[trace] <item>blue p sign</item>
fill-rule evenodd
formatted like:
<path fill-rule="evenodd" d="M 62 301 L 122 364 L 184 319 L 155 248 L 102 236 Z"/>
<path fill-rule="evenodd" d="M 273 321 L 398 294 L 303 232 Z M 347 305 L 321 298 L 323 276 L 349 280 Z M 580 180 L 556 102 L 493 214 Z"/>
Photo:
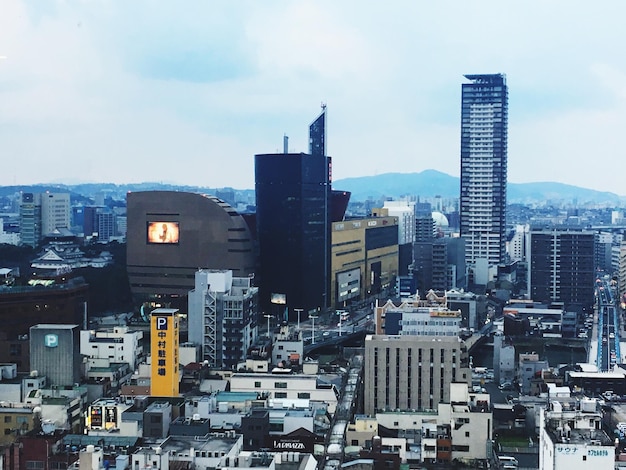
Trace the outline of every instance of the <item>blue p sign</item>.
<path fill-rule="evenodd" d="M 58 346 L 58 336 L 55 334 L 46 334 L 44 338 L 44 342 L 46 347 L 48 347 L 53 348 Z"/>
<path fill-rule="evenodd" d="M 169 329 L 167 327 L 168 320 L 167 317 L 157 317 L 156 320 L 156 329 L 159 330 L 165 330 Z"/>

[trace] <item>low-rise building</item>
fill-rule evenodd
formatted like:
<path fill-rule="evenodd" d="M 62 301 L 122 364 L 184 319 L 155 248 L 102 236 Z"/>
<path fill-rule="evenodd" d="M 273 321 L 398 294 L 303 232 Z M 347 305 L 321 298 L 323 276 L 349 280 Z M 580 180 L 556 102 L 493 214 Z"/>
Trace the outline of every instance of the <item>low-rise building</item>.
<path fill-rule="evenodd" d="M 131 331 L 128 327 L 122 326 L 117 326 L 110 329 L 90 330 L 82 330 L 80 333 L 80 354 L 84 355 L 90 358 L 108 359 L 112 362 L 123 362 L 129 364 L 134 371 L 137 366 L 144 358 L 142 341 L 143 337 L 143 331 Z"/>
<path fill-rule="evenodd" d="M 273 374 L 235 373 L 231 379 L 231 391 L 252 392 L 266 394 L 269 398 L 282 399 L 308 399 L 314 402 L 322 402 L 327 404 L 329 413 L 334 414 L 337 405 L 339 393 L 334 385 L 322 383 L 317 376 L 300 374 Z"/>
<path fill-rule="evenodd" d="M 611 470 L 615 468 L 615 446 L 612 439 L 602 430 L 602 411 L 597 400 L 584 398 L 579 400 L 575 399 L 564 399 L 552 400 L 546 409 L 540 409 L 540 423 L 539 464 L 540 468 L 546 470 L 567 468 L 578 469 Z"/>

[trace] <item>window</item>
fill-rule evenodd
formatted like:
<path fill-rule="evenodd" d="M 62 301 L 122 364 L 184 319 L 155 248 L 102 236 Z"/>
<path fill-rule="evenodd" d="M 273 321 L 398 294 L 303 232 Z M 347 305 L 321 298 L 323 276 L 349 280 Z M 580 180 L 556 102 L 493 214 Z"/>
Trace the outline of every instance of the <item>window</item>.
<path fill-rule="evenodd" d="M 468 431 L 465 432 L 465 437 L 470 437 L 470 432 Z"/>
<path fill-rule="evenodd" d="M 287 387 L 287 382 L 275 382 L 274 386 L 276 387 L 274 388 L 281 388 L 286 389 Z"/>
<path fill-rule="evenodd" d="M 297 396 L 298 396 L 299 399 L 310 399 L 310 393 L 308 392 L 299 392 Z"/>
<path fill-rule="evenodd" d="M 275 392 L 275 398 L 287 398 L 287 392 Z"/>
<path fill-rule="evenodd" d="M 11 429 L 7 428 L 4 430 L 4 434 L 6 435 L 10 435 L 11 433 Z"/>
<path fill-rule="evenodd" d="M 4 423 L 11 423 L 12 421 L 12 416 L 4 416 Z"/>
<path fill-rule="evenodd" d="M 44 467 L 44 462 L 42 461 L 26 461 L 26 469 L 28 470 L 32 470 L 43 469 Z"/>
<path fill-rule="evenodd" d="M 254 386 L 256 388 L 261 388 L 261 382 L 259 381 L 255 381 Z"/>

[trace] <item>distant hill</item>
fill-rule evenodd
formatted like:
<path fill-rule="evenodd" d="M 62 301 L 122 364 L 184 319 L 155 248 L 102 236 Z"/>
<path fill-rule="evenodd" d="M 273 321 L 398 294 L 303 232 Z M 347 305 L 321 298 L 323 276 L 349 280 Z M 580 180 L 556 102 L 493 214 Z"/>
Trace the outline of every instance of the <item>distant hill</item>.
<path fill-rule="evenodd" d="M 349 191 L 352 193 L 351 200 L 365 200 L 369 198 L 376 200 L 386 196 L 396 198 L 407 195 L 417 195 L 428 198 L 438 196 L 444 198 L 458 198 L 460 187 L 459 178 L 434 170 L 425 170 L 419 173 L 389 173 L 372 176 L 359 177 L 337 180 L 333 182 L 333 189 Z M 508 183 L 508 203 L 525 203 L 544 202 L 549 200 L 558 201 L 576 201 L 581 204 L 588 203 L 605 203 L 617 205 L 626 203 L 626 196 L 620 196 L 613 193 L 593 190 L 555 182 L 539 182 L 535 183 Z"/>
<path fill-rule="evenodd" d="M 419 173 L 387 173 L 379 175 L 341 179 L 333 182 L 333 189 L 351 191 L 351 201 L 378 200 L 385 197 L 397 198 L 410 195 L 425 198 L 440 196 L 445 199 L 459 198 L 459 178 L 429 168 Z M 27 192 L 64 191 L 71 193 L 72 201 L 89 204 L 98 192 L 117 200 L 124 200 L 127 192 L 132 191 L 163 190 L 216 194 L 217 189 L 206 187 L 178 185 L 171 183 L 145 182 L 118 185 L 110 183 L 61 184 L 46 184 L 23 186 L 0 186 L 0 197 L 9 196 L 21 191 Z M 603 192 L 555 182 L 538 182 L 534 183 L 508 183 L 508 203 L 532 204 L 549 201 L 560 202 L 576 202 L 581 205 L 590 204 L 604 204 L 608 206 L 626 205 L 626 197 L 609 192 Z M 239 200 L 247 200 L 254 205 L 254 189 L 233 189 Z"/>

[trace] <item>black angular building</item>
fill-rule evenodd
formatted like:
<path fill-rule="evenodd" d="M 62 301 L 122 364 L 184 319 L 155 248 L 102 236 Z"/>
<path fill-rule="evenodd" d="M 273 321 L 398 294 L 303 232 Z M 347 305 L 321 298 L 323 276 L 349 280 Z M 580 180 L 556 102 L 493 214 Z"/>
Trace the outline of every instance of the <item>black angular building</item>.
<path fill-rule="evenodd" d="M 302 309 L 306 312 L 325 308 L 329 301 L 331 214 L 331 159 L 322 154 L 285 153 L 281 154 L 260 154 L 255 156 L 255 175 L 257 236 L 259 248 L 259 303 L 266 313 L 276 314 L 288 307 L 291 316 L 295 318 L 293 309 Z"/>

